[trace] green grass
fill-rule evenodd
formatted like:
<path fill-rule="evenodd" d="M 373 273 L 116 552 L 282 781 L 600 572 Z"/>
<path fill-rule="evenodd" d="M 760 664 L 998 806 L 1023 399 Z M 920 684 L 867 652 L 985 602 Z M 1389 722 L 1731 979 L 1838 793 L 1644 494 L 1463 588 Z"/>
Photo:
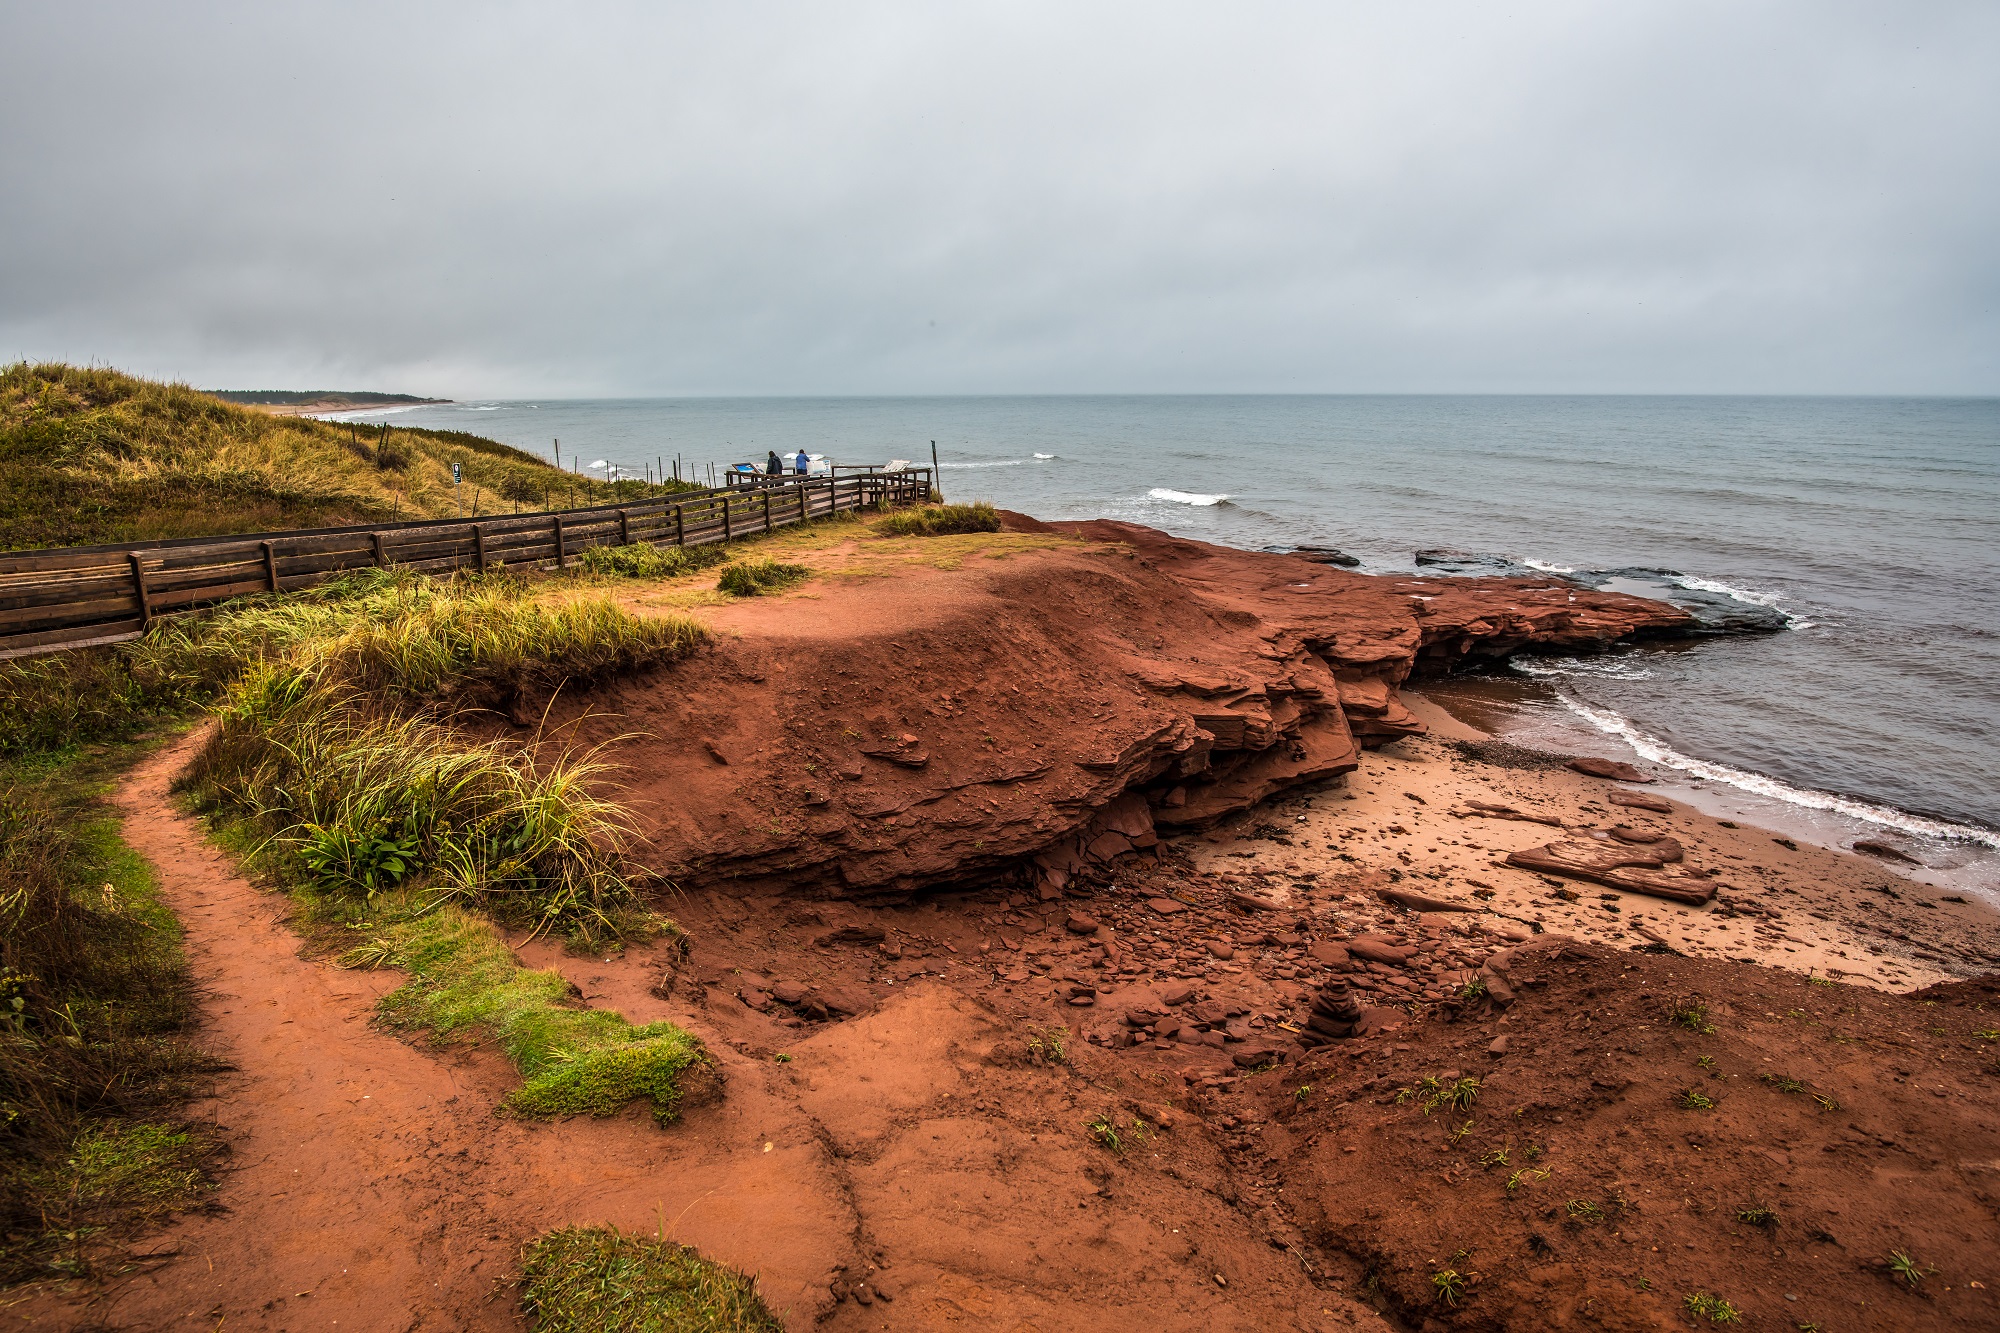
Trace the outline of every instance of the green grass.
<path fill-rule="evenodd" d="M 650 1100 L 655 1119 L 663 1125 L 676 1119 L 689 1079 L 712 1075 L 713 1065 L 697 1038 L 668 1021 L 635 1026 L 615 1012 L 577 1007 L 559 971 L 524 969 L 490 923 L 449 905 L 423 910 L 418 903 L 385 904 L 360 948 L 368 965 L 390 965 L 408 972 L 408 981 L 381 1001 L 380 1012 L 391 1026 L 426 1031 L 439 1043 L 491 1035 L 523 1078 L 523 1085 L 505 1099 L 508 1109 L 523 1116 L 614 1115 L 635 1099 Z"/>
<path fill-rule="evenodd" d="M 0 1284 L 58 1273 L 88 1273 L 101 1242 L 198 1201 L 213 1144 L 172 1121 L 177 1110 L 202 1089 L 216 1065 L 184 1039 L 196 1016 L 191 982 L 174 919 L 157 901 L 149 870 L 118 835 L 118 823 L 98 799 L 113 765 L 124 757 L 69 752 L 13 761 L 0 771 Z"/>
<path fill-rule="evenodd" d="M 546 1233 L 528 1246 L 523 1259 L 522 1303 L 534 1333 L 781 1333 L 784 1326 L 759 1297 L 754 1280 L 675 1243 L 627 1235 L 612 1227 L 568 1227 Z"/>
<path fill-rule="evenodd" d="M 1704 1318 L 1713 1323 L 1740 1323 L 1740 1312 L 1728 1301 L 1711 1293 L 1695 1292 L 1684 1296 L 1684 1306 L 1690 1315 L 1698 1319 Z"/>
<path fill-rule="evenodd" d="M 1001 523 L 996 508 L 989 501 L 977 501 L 969 504 L 934 504 L 895 510 L 885 514 L 873 524 L 875 531 L 882 536 L 923 537 L 956 534 L 1001 531 Z"/>
<path fill-rule="evenodd" d="M 812 572 L 807 565 L 780 562 L 768 557 L 733 562 L 723 567 L 716 586 L 718 590 L 740 597 L 754 596 L 781 589 L 806 578 Z"/>
<path fill-rule="evenodd" d="M 505 740 L 471 741 L 454 726 L 450 714 L 411 706 L 482 686 L 496 694 L 676 660 L 705 638 L 700 623 L 679 616 L 640 618 L 599 599 L 542 607 L 511 584 L 482 583 L 463 593 L 418 585 L 361 601 L 365 612 L 254 664 L 232 683 L 215 709 L 218 726 L 182 781 L 203 807 L 266 833 L 265 863 L 283 881 L 362 897 L 409 882 L 426 884 L 436 900 L 476 904 L 507 922 L 588 940 L 625 934 L 637 901 L 620 868 L 624 812 L 592 791 L 607 769 L 589 756 L 542 758 Z"/>
<path fill-rule="evenodd" d="M 606 483 L 562 472 L 537 455 L 463 432 L 394 427 L 384 440 L 381 429 L 269 415 L 175 384 L 140 379 L 112 369 L 21 363 L 0 367 L 0 549 L 91 544 L 457 515 L 460 506 L 488 514 L 626 500 L 692 488 L 683 484 Z M 461 467 L 465 484 L 452 486 L 452 464 Z"/>
<path fill-rule="evenodd" d="M 587 548 L 579 558 L 580 565 L 587 573 L 618 578 L 672 578 L 704 570 L 726 562 L 730 557 L 729 547 L 719 544 L 685 547 L 674 545 L 660 546 L 647 542 L 636 542 L 626 546 L 600 546 Z"/>

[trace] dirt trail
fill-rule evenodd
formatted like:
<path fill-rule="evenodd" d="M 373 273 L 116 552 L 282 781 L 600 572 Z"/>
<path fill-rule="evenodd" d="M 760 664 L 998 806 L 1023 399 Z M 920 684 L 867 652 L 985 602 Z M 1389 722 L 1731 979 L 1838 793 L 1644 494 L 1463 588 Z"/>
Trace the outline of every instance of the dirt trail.
<path fill-rule="evenodd" d="M 206 1045 L 238 1068 L 194 1114 L 218 1121 L 233 1152 L 209 1214 L 187 1218 L 138 1247 L 165 1260 L 100 1288 L 44 1289 L 0 1312 L 0 1328 L 513 1329 L 523 1326 L 509 1278 L 522 1243 L 553 1225 L 605 1222 L 669 1235 L 758 1276 L 767 1299 L 795 1327 L 872 1328 L 1312 1328 L 1381 1325 L 1374 1313 L 1318 1288 L 1225 1202 L 1227 1170 L 1195 1125 L 1148 1156 L 1186 1169 L 1126 1173 L 1075 1131 L 1099 1100 L 1074 1069 L 1027 1066 L 1011 1021 L 977 999 L 936 983 L 903 988 L 866 1017 L 827 1027 L 790 1048 L 789 1064 L 744 1055 L 705 1015 L 705 988 L 681 1003 L 644 994 L 664 959 L 639 950 L 615 960 L 566 958 L 529 946 L 529 962 L 557 962 L 597 1003 L 616 998 L 637 1018 L 672 1017 L 709 1040 L 727 1072 L 727 1097 L 662 1132 L 637 1111 L 615 1120 L 528 1124 L 494 1114 L 513 1076 L 485 1052 L 421 1050 L 369 1025 L 372 1004 L 400 974 L 349 972 L 301 959 L 280 898 L 247 883 L 170 802 L 167 787 L 192 750 L 191 737 L 138 767 L 117 795 L 128 841 L 157 867 L 163 897 L 186 925 L 188 953 L 208 994 Z M 864 1277 L 891 1300 L 837 1303 L 832 1289 Z"/>

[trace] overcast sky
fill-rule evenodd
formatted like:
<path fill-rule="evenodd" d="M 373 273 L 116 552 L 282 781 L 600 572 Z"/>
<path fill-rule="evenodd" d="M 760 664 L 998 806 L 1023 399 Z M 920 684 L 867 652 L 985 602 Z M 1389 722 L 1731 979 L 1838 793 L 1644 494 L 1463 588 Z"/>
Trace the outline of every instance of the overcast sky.
<path fill-rule="evenodd" d="M 212 387 L 370 388 L 458 397 L 1223 391 L 2000 392 L 2000 4 L 1600 0 L 1589 3 L 819 3 L 95 4 L 0 5 L 0 358 L 93 360 Z"/>

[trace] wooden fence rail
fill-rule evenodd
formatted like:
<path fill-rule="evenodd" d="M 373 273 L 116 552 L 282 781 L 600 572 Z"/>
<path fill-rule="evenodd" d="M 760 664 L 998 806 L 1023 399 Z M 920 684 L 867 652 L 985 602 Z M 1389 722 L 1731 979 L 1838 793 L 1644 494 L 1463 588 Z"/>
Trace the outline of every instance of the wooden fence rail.
<path fill-rule="evenodd" d="M 933 493 L 930 468 L 831 477 L 775 477 L 755 486 L 686 492 L 626 504 L 526 514 L 0 553 L 0 660 L 136 638 L 160 618 L 201 609 L 237 596 L 302 588 L 356 568 L 397 566 L 428 572 L 526 565 L 564 567 L 586 549 L 643 542 L 693 547 L 759 534 L 840 511 L 927 498 Z"/>

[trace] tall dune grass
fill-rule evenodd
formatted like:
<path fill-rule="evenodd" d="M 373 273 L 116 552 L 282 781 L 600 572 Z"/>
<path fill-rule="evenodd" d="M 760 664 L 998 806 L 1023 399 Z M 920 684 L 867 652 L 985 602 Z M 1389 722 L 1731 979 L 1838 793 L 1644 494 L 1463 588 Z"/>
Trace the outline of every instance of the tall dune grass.
<path fill-rule="evenodd" d="M 271 415 L 234 405 L 183 385 L 147 380 L 106 368 L 23 362 L 0 367 L 0 549 L 87 544 L 451 516 L 463 507 L 487 513 L 599 503 L 692 488 L 685 483 L 604 482 L 560 470 L 541 457 L 469 433 L 393 426 L 385 436 L 376 428 Z M 461 487 L 451 482 L 454 463 L 465 480 Z"/>

